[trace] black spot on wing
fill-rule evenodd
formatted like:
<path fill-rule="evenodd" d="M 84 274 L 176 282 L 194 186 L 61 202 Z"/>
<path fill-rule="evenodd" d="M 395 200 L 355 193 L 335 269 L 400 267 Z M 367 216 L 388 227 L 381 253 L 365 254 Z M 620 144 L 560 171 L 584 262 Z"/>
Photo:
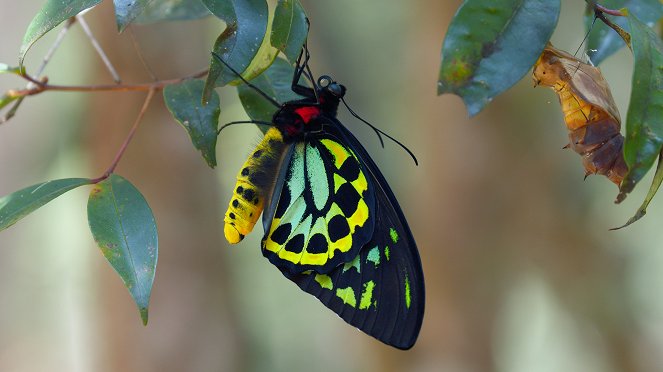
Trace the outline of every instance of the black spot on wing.
<path fill-rule="evenodd" d="M 352 216 L 357 209 L 359 201 L 361 197 L 355 188 L 349 183 L 345 183 L 340 186 L 334 198 L 334 200 L 338 205 L 346 217 Z"/>
<path fill-rule="evenodd" d="M 303 249 L 305 240 L 305 238 L 303 234 L 298 234 L 294 236 L 286 243 L 284 249 L 287 251 L 295 253 L 301 253 Z"/>
<path fill-rule="evenodd" d="M 271 240 L 280 245 L 286 244 L 285 243 L 291 232 L 291 228 L 292 224 L 290 223 L 284 223 L 277 227 L 273 232 L 271 236 Z"/>
<path fill-rule="evenodd" d="M 355 180 L 359 177 L 360 171 L 359 163 L 357 161 L 354 157 L 350 156 L 343 163 L 338 171 L 339 175 L 349 182 L 351 182 Z"/>
<path fill-rule="evenodd" d="M 309 239 L 307 247 L 307 252 L 312 253 L 327 253 L 328 249 L 328 244 L 327 240 L 324 235 L 320 234 L 321 233 L 316 233 Z"/>
<path fill-rule="evenodd" d="M 350 229 L 347 220 L 344 216 L 340 215 L 336 215 L 329 221 L 328 226 L 328 234 L 331 241 L 335 242 L 340 239 L 345 237 L 350 233 Z"/>

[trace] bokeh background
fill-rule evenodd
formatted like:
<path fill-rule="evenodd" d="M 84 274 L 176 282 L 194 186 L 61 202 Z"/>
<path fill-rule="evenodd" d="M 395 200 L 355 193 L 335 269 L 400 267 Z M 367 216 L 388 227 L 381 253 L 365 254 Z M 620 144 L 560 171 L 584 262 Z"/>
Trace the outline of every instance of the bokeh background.
<path fill-rule="evenodd" d="M 392 142 L 382 150 L 372 131 L 343 112 L 340 118 L 359 136 L 392 185 L 417 239 L 426 277 L 427 309 L 420 337 L 412 351 L 390 349 L 349 326 L 286 279 L 262 257 L 259 248 L 260 228 L 240 245 L 229 247 L 222 237 L 222 218 L 238 168 L 260 138 L 258 129 L 246 125 L 224 131 L 217 146 L 219 166 L 211 171 L 157 98 L 117 170 L 141 190 L 154 211 L 159 228 L 160 258 L 151 301 L 149 325 L 144 328 L 127 290 L 97 249 L 85 222 L 88 187 L 69 192 L 0 234 L 0 371 L 447 371 L 452 372 L 663 371 L 663 228 L 663 195 L 655 199 L 645 219 L 624 230 L 609 232 L 633 215 L 648 187 L 651 174 L 621 206 L 612 204 L 617 190 L 606 178 L 584 178 L 579 156 L 562 148 L 567 140 L 557 99 L 551 90 L 533 87 L 528 76 L 470 120 L 458 96 L 435 96 L 443 35 L 460 1 L 303 0 L 312 25 L 309 41 L 314 74 L 330 74 L 348 87 L 347 101 L 364 117 L 408 145 L 421 160 L 418 167 Z M 47 93 L 29 98 L 13 120 L 0 126 L 0 195 L 49 179 L 98 176 L 107 168 L 139 110 L 145 93 Z M 132 28 L 145 58 L 160 78 L 181 77 L 205 67 L 211 46 L 224 24 L 213 18 Z M 111 79 L 79 27 L 74 26 L 46 71 L 53 84 L 109 84 Z M 110 1 L 105 1 L 85 17 L 125 82 L 149 81 L 127 34 L 117 35 Z M 22 35 L 43 1 L 0 1 L 0 61 L 15 66 Z M 557 47 L 574 52 L 583 38 L 583 1 L 564 0 L 562 17 L 552 40 Z M 627 111 L 632 63 L 625 50 L 602 66 L 623 115 Z M 222 89 L 222 122 L 245 118 L 233 89 Z M 28 53 L 28 69 L 33 72 L 58 32 L 51 32 Z M 22 87 L 25 82 L 5 74 L 0 77 L 0 90 Z"/>

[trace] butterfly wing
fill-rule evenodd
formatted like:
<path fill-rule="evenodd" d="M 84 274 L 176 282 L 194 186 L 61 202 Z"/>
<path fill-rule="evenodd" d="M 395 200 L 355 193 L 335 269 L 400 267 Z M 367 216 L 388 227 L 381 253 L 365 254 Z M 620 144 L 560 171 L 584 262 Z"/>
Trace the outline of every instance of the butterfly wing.
<path fill-rule="evenodd" d="M 293 142 L 288 161 L 283 163 L 267 211 L 263 215 L 265 234 L 262 244 L 264 254 L 273 264 L 290 272 L 299 273 L 310 270 L 325 274 L 339 265 L 352 260 L 371 237 L 375 217 L 372 211 L 375 203 L 373 188 L 354 153 L 333 138 L 323 133 L 311 134 L 306 140 Z"/>
<path fill-rule="evenodd" d="M 409 349 L 415 343 L 422 324 L 425 299 L 423 274 L 416 244 L 401 210 L 391 190 L 376 165 L 356 138 L 335 119 L 326 131 L 325 136 L 337 145 L 342 146 L 352 153 L 359 162 L 360 170 L 366 176 L 374 197 L 374 206 L 369 212 L 374 218 L 373 229 L 369 239 L 354 257 L 324 273 L 312 270 L 302 272 L 290 270 L 285 266 L 278 266 L 282 273 L 305 291 L 313 295 L 347 322 L 383 342 L 401 349 Z"/>

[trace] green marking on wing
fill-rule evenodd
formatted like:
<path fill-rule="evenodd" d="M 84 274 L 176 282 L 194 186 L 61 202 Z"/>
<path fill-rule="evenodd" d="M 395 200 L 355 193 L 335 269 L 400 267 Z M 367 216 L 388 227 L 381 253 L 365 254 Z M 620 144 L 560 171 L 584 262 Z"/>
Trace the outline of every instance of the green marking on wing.
<path fill-rule="evenodd" d="M 356 307 L 356 299 L 354 291 L 351 287 L 346 287 L 348 288 L 338 289 L 336 291 L 336 296 L 340 298 L 344 303 L 345 304 L 349 305 L 352 307 Z"/>
<path fill-rule="evenodd" d="M 390 228 L 390 236 L 393 242 L 396 243 L 398 242 L 399 238 L 399 236 L 397 232 L 394 228 Z"/>
<path fill-rule="evenodd" d="M 303 143 L 297 143 L 295 146 L 295 151 L 291 159 L 291 163 L 290 164 L 291 170 L 287 176 L 288 187 L 290 188 L 291 194 L 291 200 L 293 200 L 304 192 L 305 187 L 304 170 L 304 151 L 305 151 Z"/>
<path fill-rule="evenodd" d="M 405 276 L 405 298 L 406 306 L 409 310 L 411 304 L 411 300 L 410 285 L 408 276 L 406 271 Z"/>
<path fill-rule="evenodd" d="M 380 255 L 379 248 L 376 246 L 369 251 L 367 255 L 367 262 L 372 262 L 376 267 L 379 265 L 380 261 Z"/>
<path fill-rule="evenodd" d="M 323 288 L 331 290 L 333 289 L 333 284 L 331 279 L 328 275 L 320 274 L 316 274 L 315 279 L 316 282 Z"/>
<path fill-rule="evenodd" d="M 375 286 L 375 282 L 371 280 L 363 284 L 364 288 L 364 289 L 361 296 L 360 302 L 359 309 L 367 309 L 370 307 L 372 298 L 373 290 Z"/>
<path fill-rule="evenodd" d="M 343 273 L 352 268 L 355 268 L 358 274 L 359 272 L 360 274 L 360 255 L 357 255 L 352 261 L 345 263 L 343 269 Z"/>
<path fill-rule="evenodd" d="M 386 259 L 387 259 L 387 262 L 390 258 L 390 253 L 389 246 L 386 246 L 384 251 Z"/>
<path fill-rule="evenodd" d="M 309 184 L 313 198 L 314 206 L 321 211 L 326 204 L 329 197 L 330 191 L 327 182 L 316 182 L 313 180 L 319 180 L 318 176 L 326 180 L 326 171 L 325 164 L 322 159 L 319 150 L 311 146 L 307 146 L 305 151 L 306 170 L 308 179 L 312 181 Z"/>

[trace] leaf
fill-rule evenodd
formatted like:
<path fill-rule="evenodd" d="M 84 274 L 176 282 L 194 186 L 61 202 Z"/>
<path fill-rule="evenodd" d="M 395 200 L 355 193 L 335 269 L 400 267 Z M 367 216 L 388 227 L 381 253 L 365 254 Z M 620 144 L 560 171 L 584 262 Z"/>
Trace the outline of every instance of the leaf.
<path fill-rule="evenodd" d="M 31 46 L 40 38 L 45 34 L 67 19 L 76 15 L 84 10 L 92 7 L 101 2 L 101 0 L 47 0 L 42 8 L 33 19 L 28 27 L 19 52 L 19 65 L 23 66 L 25 55 Z"/>
<path fill-rule="evenodd" d="M 274 61 L 279 53 L 278 49 L 272 46 L 270 39 L 270 31 L 272 27 L 272 21 L 271 17 L 268 21 L 267 29 L 257 53 L 251 61 L 249 65 L 241 74 L 244 79 L 248 81 L 263 73 Z M 229 84 L 234 85 L 238 85 L 242 83 L 241 79 L 237 78 Z"/>
<path fill-rule="evenodd" d="M 631 35 L 631 43 L 635 61 L 633 71 L 631 97 L 627 114 L 624 153 L 625 160 L 629 170 L 621 184 L 617 202 L 624 200 L 626 196 L 644 176 L 653 165 L 663 146 L 663 44 L 653 30 L 639 20 L 633 14 L 629 13 L 628 18 Z"/>
<path fill-rule="evenodd" d="M 21 105 L 25 98 L 25 96 L 20 97 L 8 95 L 3 95 L 0 99 L 0 109 L 4 108 L 8 103 L 14 102 L 11 108 L 7 111 L 3 117 L 0 117 L 0 124 L 6 122 L 12 118 L 16 113 L 18 109 Z"/>
<path fill-rule="evenodd" d="M 601 21 L 597 20 L 589 35 L 587 42 L 587 53 L 593 64 L 598 65 L 625 45 L 623 39 L 612 29 Z M 663 15 L 663 4 L 658 0 L 603 0 L 599 3 L 608 8 L 613 9 L 628 8 L 629 11 L 650 26 L 654 25 Z M 629 31 L 628 21 L 626 17 L 614 17 L 607 15 L 611 21 L 619 26 L 626 31 Z M 588 32 L 594 20 L 594 14 L 592 10 L 585 15 L 585 27 Z"/>
<path fill-rule="evenodd" d="M 184 20 L 190 20 L 199 19 L 210 15 L 210 13 L 201 0 L 157 0 L 148 4 L 139 15 L 135 18 L 134 23 L 141 24 L 155 23 L 161 21 Z"/>
<path fill-rule="evenodd" d="M 285 60 L 281 58 L 277 58 L 271 66 L 262 74 L 250 82 L 278 102 L 282 103 L 293 100 L 303 98 L 292 91 L 291 86 L 292 77 L 294 73 L 294 67 Z M 271 122 L 274 114 L 278 108 L 269 102 L 253 89 L 245 85 L 241 85 L 237 87 L 240 100 L 248 116 L 253 120 Z"/>
<path fill-rule="evenodd" d="M 5 94 L 1 96 L 0 97 L 0 109 L 4 108 L 7 105 L 12 102 L 13 102 L 19 98 L 18 96 L 8 95 L 9 94 Z"/>
<path fill-rule="evenodd" d="M 88 213 L 88 222 L 94 238 L 102 253 L 124 282 L 139 309 L 143 324 L 147 325 L 149 301 L 157 263 L 158 251 L 158 241 L 156 224 L 151 210 L 144 198 L 136 188 L 125 179 L 117 175 L 112 174 L 109 178 L 95 185 L 90 194 L 87 207 Z"/>
<path fill-rule="evenodd" d="M 295 62 L 299 55 L 308 33 L 308 25 L 306 15 L 302 6 L 299 0 L 279 0 L 275 11 L 272 31 L 271 32 L 271 44 L 283 53 L 291 63 Z"/>
<path fill-rule="evenodd" d="M 16 74 L 20 74 L 21 70 L 21 68 L 19 67 L 12 67 L 6 64 L 2 63 L 0 63 L 0 74 L 7 73 Z"/>
<path fill-rule="evenodd" d="M 116 21 L 119 33 L 121 32 L 149 7 L 155 0 L 113 0 L 115 8 Z"/>
<path fill-rule="evenodd" d="M 182 125 L 189 135 L 195 148 L 201 151 L 204 158 L 208 164 L 212 168 L 216 166 L 216 151 L 218 123 L 218 119 L 220 112 L 220 102 L 218 94 L 214 91 L 209 100 L 204 106 L 202 103 L 202 94 L 204 87 L 204 82 L 201 80 L 190 80 L 177 84 L 167 86 L 164 90 L 164 100 L 168 109 L 176 120 Z"/>
<path fill-rule="evenodd" d="M 5 229 L 11 226 L 24 217 L 66 192 L 83 185 L 90 184 L 92 180 L 81 178 L 70 178 L 45 182 L 30 186 L 0 198 L 0 231 Z"/>
<path fill-rule="evenodd" d="M 241 73 L 248 67 L 257 53 L 267 31 L 268 17 L 268 8 L 265 0 L 203 0 L 203 2 L 214 15 L 226 22 L 226 28 L 216 40 L 213 50 L 217 54 L 236 71 Z M 207 99 L 215 87 L 223 86 L 236 79 L 237 75 L 226 68 L 223 64 L 212 57 L 210 65 L 210 69 L 207 79 L 203 96 Z"/>
<path fill-rule="evenodd" d="M 477 114 L 496 96 L 512 86 L 526 74 L 542 52 L 556 25 L 560 10 L 560 0 L 467 0 L 461 6 L 451 22 L 444 41 L 438 85 L 438 94 L 453 93 L 458 95 L 464 100 L 470 116 Z"/>
<path fill-rule="evenodd" d="M 610 229 L 611 230 L 616 230 L 621 229 L 637 221 L 641 218 L 646 214 L 646 210 L 649 204 L 658 190 L 660 186 L 663 181 L 663 168 L 662 163 L 663 157 L 663 153 L 661 153 L 658 160 L 658 164 L 653 180 L 647 195 L 645 199 L 633 217 L 632 217 L 623 225 L 619 227 Z"/>

